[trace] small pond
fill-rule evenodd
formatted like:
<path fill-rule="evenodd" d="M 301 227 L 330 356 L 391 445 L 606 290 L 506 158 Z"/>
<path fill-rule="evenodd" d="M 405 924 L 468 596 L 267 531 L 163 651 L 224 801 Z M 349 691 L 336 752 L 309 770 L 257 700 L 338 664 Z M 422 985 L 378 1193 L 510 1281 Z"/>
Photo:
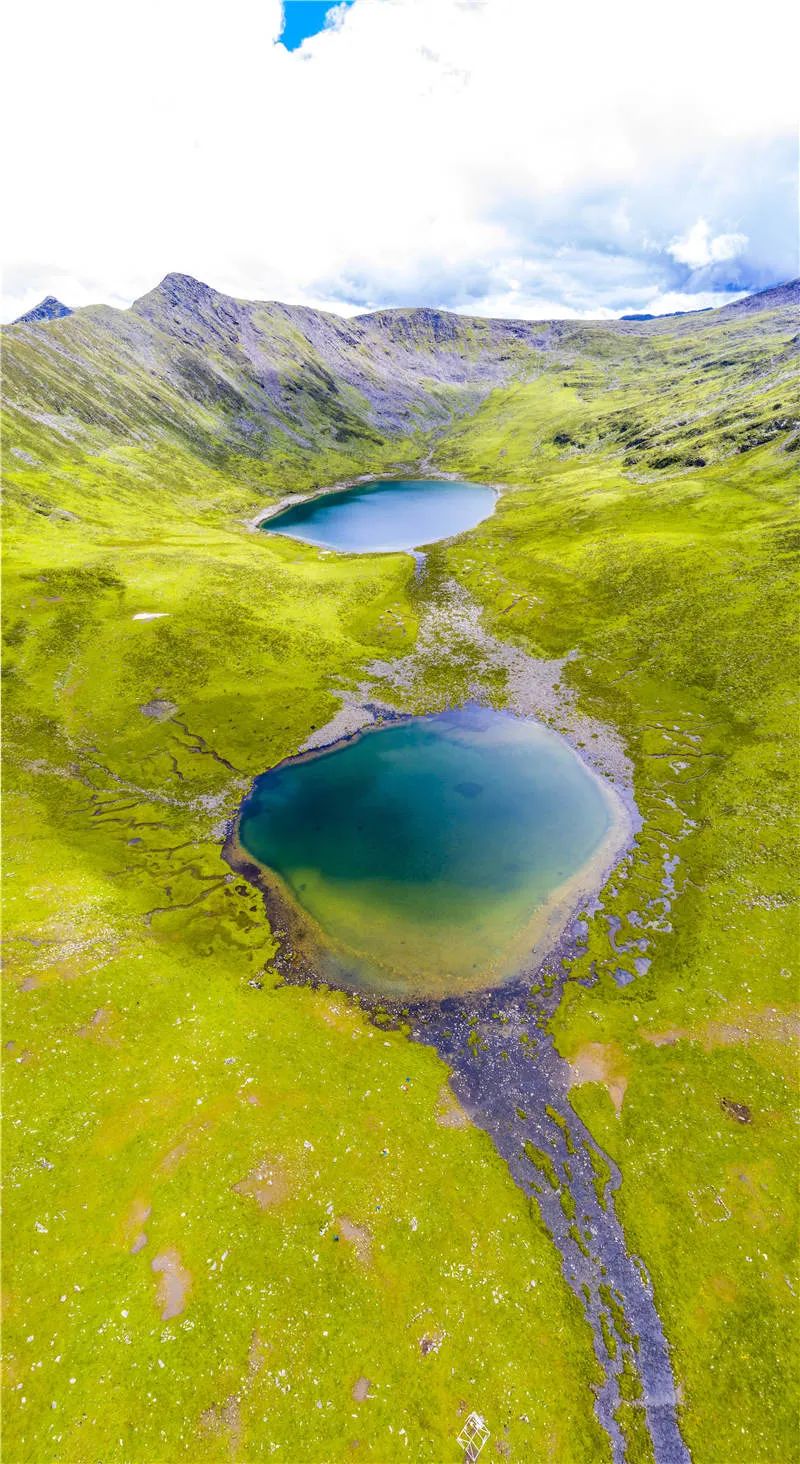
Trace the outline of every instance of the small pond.
<path fill-rule="evenodd" d="M 408 551 L 461 533 L 472 528 L 492 513 L 496 500 L 495 491 L 485 485 L 441 480 L 377 480 L 313 497 L 285 508 L 262 523 L 261 530 L 294 538 L 313 545 L 343 552 L 381 552 Z"/>
<path fill-rule="evenodd" d="M 603 874 L 626 840 L 626 818 L 621 799 L 584 764 L 562 737 L 533 722 L 485 707 L 469 707 L 372 728 L 337 746 L 291 759 L 258 778 L 241 809 L 237 828 L 238 860 L 259 866 L 260 881 L 271 896 L 293 956 L 324 980 L 394 996 L 437 997 L 492 986 L 536 962 L 552 944 L 583 895 L 598 888 Z"/>

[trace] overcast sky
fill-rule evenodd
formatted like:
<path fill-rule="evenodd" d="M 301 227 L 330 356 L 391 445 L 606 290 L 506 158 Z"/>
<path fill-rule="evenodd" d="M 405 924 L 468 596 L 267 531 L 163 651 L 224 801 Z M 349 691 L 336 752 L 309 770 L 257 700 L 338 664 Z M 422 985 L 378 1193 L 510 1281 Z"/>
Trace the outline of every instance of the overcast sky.
<path fill-rule="evenodd" d="M 125 306 L 171 271 L 186 272 L 236 296 L 312 303 L 346 313 L 387 304 L 430 304 L 473 313 L 541 317 L 697 308 L 798 275 L 797 126 L 797 35 L 794 7 L 772 0 L 744 7 L 731 0 L 676 0 L 664 6 L 621 0 L 356 0 L 332 10 L 323 29 L 290 50 L 279 40 L 285 23 L 280 0 L 118 0 L 28 0 L 8 7 L 3 85 L 6 148 L 3 319 L 12 318 L 50 292 L 73 306 L 99 301 Z"/>

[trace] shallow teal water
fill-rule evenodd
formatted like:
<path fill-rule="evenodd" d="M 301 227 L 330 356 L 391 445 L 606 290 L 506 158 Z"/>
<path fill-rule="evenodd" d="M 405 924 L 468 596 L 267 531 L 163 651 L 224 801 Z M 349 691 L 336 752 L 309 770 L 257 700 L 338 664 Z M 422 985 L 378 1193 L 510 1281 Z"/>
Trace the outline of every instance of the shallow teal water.
<path fill-rule="evenodd" d="M 495 492 L 484 485 L 436 480 L 380 480 L 330 493 L 288 507 L 262 524 L 263 531 L 292 537 L 317 546 L 345 552 L 376 552 L 407 551 L 466 531 L 490 515 L 495 505 Z"/>
<path fill-rule="evenodd" d="M 302 947 L 320 975 L 380 991 L 437 995 L 491 985 L 520 969 L 551 929 L 567 888 L 602 850 L 615 816 L 608 794 L 563 740 L 545 728 L 503 712 L 469 707 L 372 730 L 330 751 L 280 766 L 259 778 L 241 810 L 238 835 L 244 850 L 266 868 L 266 880 L 283 898 L 295 947 Z"/>

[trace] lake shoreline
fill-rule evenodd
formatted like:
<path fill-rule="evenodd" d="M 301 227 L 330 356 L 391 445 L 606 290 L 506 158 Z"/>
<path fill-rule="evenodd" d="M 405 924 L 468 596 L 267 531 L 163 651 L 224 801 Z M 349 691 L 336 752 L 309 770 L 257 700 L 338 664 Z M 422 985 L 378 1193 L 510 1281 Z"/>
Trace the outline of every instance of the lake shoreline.
<path fill-rule="evenodd" d="M 610 817 L 609 827 L 598 846 L 580 868 L 551 891 L 546 901 L 535 911 L 519 936 L 519 945 L 530 943 L 530 954 L 521 957 L 506 977 L 473 987 L 425 994 L 413 991 L 379 991 L 358 980 L 355 974 L 338 969 L 340 959 L 312 916 L 296 900 L 276 871 L 260 862 L 240 841 L 240 816 L 256 778 L 230 825 L 222 852 L 227 863 L 260 891 L 271 927 L 279 940 L 279 949 L 272 963 L 288 983 L 336 986 L 371 1007 L 399 1010 L 412 1004 L 431 1008 L 449 1001 L 474 1000 L 482 996 L 495 1001 L 502 995 L 516 994 L 538 980 L 547 961 L 555 955 L 565 959 L 576 954 L 582 914 L 595 910 L 603 885 L 631 849 L 637 828 L 635 804 L 621 793 L 563 733 L 556 734 L 539 719 L 508 708 L 510 714 L 562 739 L 600 790 Z M 341 713 L 311 735 L 299 751 L 284 758 L 264 773 L 302 764 L 341 750 L 363 737 L 436 714 L 405 713 L 378 702 L 365 702 L 344 708 L 352 724 L 344 729 L 336 724 Z M 337 965 L 334 973 L 324 967 L 330 959 Z"/>
<path fill-rule="evenodd" d="M 351 478 L 305 492 L 286 494 L 251 517 L 242 521 L 243 526 L 250 532 L 258 532 L 264 524 L 288 508 L 311 502 L 349 489 L 374 483 L 403 481 L 457 483 L 464 481 L 459 473 L 446 471 L 425 470 L 425 476 L 414 476 L 422 470 L 419 464 L 406 468 L 393 468 L 391 477 L 377 473 L 372 473 Z M 493 491 L 497 500 L 511 489 L 509 484 L 476 482 L 475 486 L 484 487 Z M 414 550 L 363 550 L 353 551 L 330 549 L 326 551 L 343 554 L 382 552 L 414 553 Z M 306 540 L 296 539 L 314 548 L 323 547 Z M 409 477 L 395 476 L 406 472 Z"/>

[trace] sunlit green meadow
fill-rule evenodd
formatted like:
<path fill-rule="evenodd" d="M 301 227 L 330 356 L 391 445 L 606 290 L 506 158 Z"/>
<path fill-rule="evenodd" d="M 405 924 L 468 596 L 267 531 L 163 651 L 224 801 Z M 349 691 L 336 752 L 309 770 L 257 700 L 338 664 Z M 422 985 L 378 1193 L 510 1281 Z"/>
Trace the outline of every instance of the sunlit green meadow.
<path fill-rule="evenodd" d="M 10 1461 L 179 1459 L 201 1447 L 209 1459 L 459 1459 L 455 1436 L 467 1411 L 478 1409 L 513 1459 L 598 1460 L 608 1453 L 593 1413 L 591 1337 L 550 1241 L 491 1146 L 448 1095 L 446 1070 L 431 1052 L 376 1028 L 350 997 L 277 984 L 274 941 L 259 896 L 221 860 L 223 831 L 254 776 L 294 752 L 358 686 L 372 660 L 390 661 L 412 650 L 426 595 L 451 574 L 480 602 L 491 632 L 540 656 L 576 654 L 564 672 L 582 707 L 621 731 L 632 757 L 643 826 L 630 862 L 610 881 L 553 1025 L 558 1046 L 577 1074 L 572 1103 L 624 1175 L 617 1202 L 631 1246 L 649 1266 L 681 1393 L 681 1426 L 697 1464 L 786 1460 L 794 1447 L 792 1235 L 796 1164 L 794 773 L 796 712 L 791 703 L 797 455 L 796 320 L 768 310 L 713 327 L 690 319 L 641 335 L 576 329 L 556 353 L 514 357 L 514 377 L 446 426 L 447 393 L 437 387 L 437 414 L 404 437 L 326 436 L 324 402 L 308 398 L 306 446 L 271 427 L 260 455 L 209 449 L 233 408 L 159 384 L 154 407 L 149 379 L 88 334 L 85 369 L 61 380 L 57 360 L 39 346 L 9 345 L 5 531 L 5 1383 L 4 1448 Z M 284 491 L 420 462 L 434 448 L 434 467 L 510 487 L 490 521 L 432 556 L 427 591 L 404 555 L 345 559 L 248 531 L 243 521 Z M 619 916 L 618 948 L 649 911 L 648 970 L 620 988 L 608 916 Z M 420 695 L 435 703 L 465 694 L 464 663 L 421 669 Z M 582 1080 L 589 1047 L 605 1079 Z M 675 897 L 660 909 L 666 859 Z M 630 1460 L 648 1456 L 631 1424 Z"/>

